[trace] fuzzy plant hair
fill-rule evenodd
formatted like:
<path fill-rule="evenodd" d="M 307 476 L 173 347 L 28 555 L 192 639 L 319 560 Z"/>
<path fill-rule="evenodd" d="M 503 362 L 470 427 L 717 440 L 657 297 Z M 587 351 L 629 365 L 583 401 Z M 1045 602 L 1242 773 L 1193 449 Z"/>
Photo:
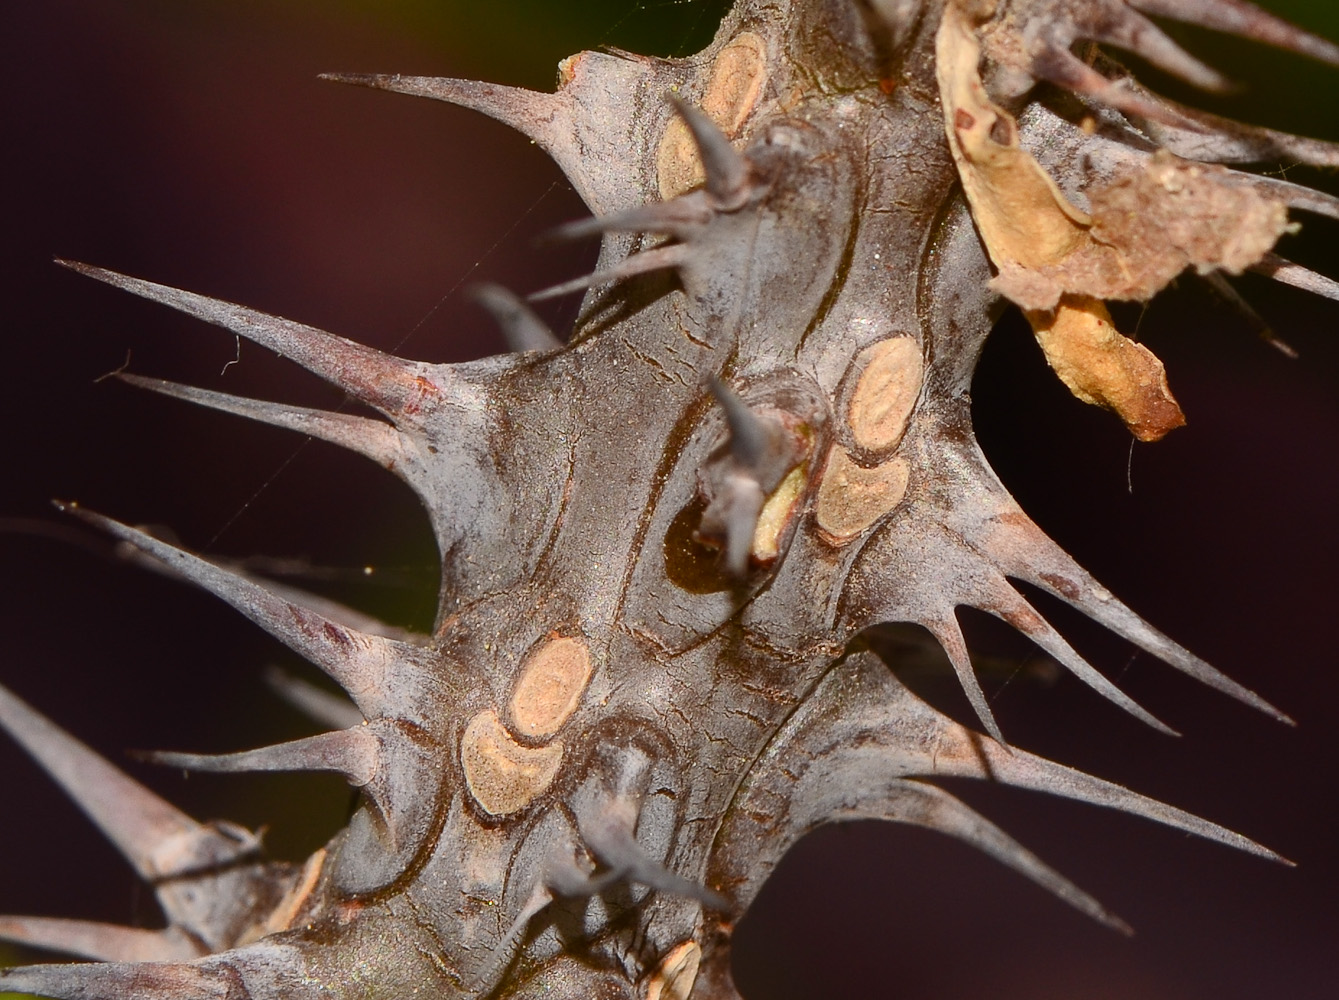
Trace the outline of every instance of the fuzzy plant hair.
<path fill-rule="evenodd" d="M 0 916 L 0 938 L 79 959 L 0 969 L 0 991 L 73 1000 L 343 1000 L 414 997 L 723 1000 L 738 996 L 730 952 L 737 925 L 788 851 L 823 824 L 882 819 L 965 841 L 1118 933 L 1128 923 L 964 800 L 968 781 L 1046 793 L 1126 813 L 1275 862 L 1285 858 L 1247 835 L 1031 750 L 997 712 L 965 634 L 987 617 L 1027 638 L 1047 662 L 1160 735 L 1177 731 L 1081 654 L 1056 627 L 1067 606 L 1163 664 L 1285 726 L 1290 715 L 1143 620 L 1041 529 L 988 463 L 973 426 L 972 380 L 992 325 L 1008 307 L 1066 390 L 1142 443 L 1159 441 L 1196 416 L 1129 319 L 1172 282 L 1196 280 L 1266 330 L 1241 293 L 1255 275 L 1339 301 L 1339 283 L 1283 257 L 1279 241 L 1316 216 L 1339 219 L 1339 199 L 1266 168 L 1277 163 L 1339 167 L 1339 146 L 1233 121 L 1166 97 L 1133 75 L 1124 58 L 1208 92 L 1229 91 L 1232 80 L 1173 39 L 1177 21 L 1339 66 L 1339 47 L 1240 0 L 738 0 L 705 50 L 678 59 L 589 50 L 563 60 L 552 92 L 446 77 L 334 72 L 327 81 L 465 107 L 513 127 L 552 158 L 590 213 L 548 233 L 547 252 L 573 263 L 598 242 L 598 260 L 542 289 L 474 288 L 509 350 L 476 361 L 418 361 L 309 324 L 91 262 L 58 260 L 69 271 L 174 310 L 298 363 L 343 394 L 327 408 L 242 396 L 153 377 L 130 362 L 111 374 L 119 383 L 333 444 L 381 465 L 411 490 L 427 515 L 441 564 L 431 629 L 397 627 L 161 530 L 62 498 L 65 523 L 97 529 L 136 567 L 203 588 L 323 672 L 344 696 L 285 673 L 274 686 L 322 727 L 315 735 L 221 753 L 150 750 L 140 760 L 185 772 L 318 772 L 342 777 L 357 798 L 336 835 L 298 863 L 272 859 L 258 829 L 189 815 L 51 720 L 60 713 L 0 688 L 0 727 L 66 792 L 152 890 L 164 922 L 150 928 L 50 916 Z M 909 676 L 931 656 L 905 625 L 931 638 L 970 708 L 961 720 L 929 702 Z M 556 299 L 572 302 L 572 329 L 554 332 L 538 312 Z"/>

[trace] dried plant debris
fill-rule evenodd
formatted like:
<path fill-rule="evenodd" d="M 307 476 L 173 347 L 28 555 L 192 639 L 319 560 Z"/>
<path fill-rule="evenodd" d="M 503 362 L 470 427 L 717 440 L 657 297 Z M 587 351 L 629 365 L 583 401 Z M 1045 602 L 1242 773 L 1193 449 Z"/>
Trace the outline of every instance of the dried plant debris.
<path fill-rule="evenodd" d="M 990 99 L 980 75 L 982 48 L 977 32 L 983 4 L 949 3 L 937 38 L 938 74 L 949 142 L 977 227 L 997 272 L 991 287 L 1023 308 L 1052 367 L 1079 399 L 1114 410 L 1140 440 L 1156 440 L 1186 421 L 1169 390 L 1161 362 L 1148 350 L 1124 337 L 1115 328 L 1101 300 L 1147 301 L 1189 267 L 1201 274 L 1239 274 L 1265 260 L 1279 238 L 1290 230 L 1287 199 L 1221 167 L 1183 160 L 1164 150 L 1125 166 L 1111 179 L 1086 191 L 1091 210 L 1086 213 L 1070 202 L 1034 157 L 1020 146 L 1016 119 Z"/>
<path fill-rule="evenodd" d="M 1084 402 L 1114 410 L 1140 441 L 1153 441 L 1185 423 L 1184 415 L 1169 390 L 1163 364 L 1148 348 L 1119 333 L 1101 300 L 1082 296 L 1067 296 L 1061 306 L 1051 311 L 1026 311 L 1028 319 L 1051 367 L 1075 396 Z"/>

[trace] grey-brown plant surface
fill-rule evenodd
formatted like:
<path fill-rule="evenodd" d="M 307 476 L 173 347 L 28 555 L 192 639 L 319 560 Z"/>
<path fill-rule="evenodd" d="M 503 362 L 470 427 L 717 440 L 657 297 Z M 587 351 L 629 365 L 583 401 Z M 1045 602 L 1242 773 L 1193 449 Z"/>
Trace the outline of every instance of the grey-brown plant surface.
<path fill-rule="evenodd" d="M 783 991 L 731 961 L 775 869 L 816 828 L 866 819 L 948 835 L 1051 892 L 1122 949 L 1132 924 L 1005 822 L 973 785 L 1023 797 L 1039 823 L 1071 823 L 1072 811 L 1046 812 L 1034 791 L 1154 821 L 1173 833 L 1120 832 L 1132 851 L 1178 832 L 1287 865 L 1270 837 L 1270 743 L 1291 771 L 1319 764 L 1286 748 L 1311 705 L 1284 702 L 1282 674 L 1328 668 L 1240 651 L 1231 677 L 1144 619 L 1037 524 L 1029 498 L 1102 523 L 1076 473 L 1019 502 L 981 450 L 976 369 L 1000 315 L 1037 376 L 1028 391 L 1073 394 L 1052 422 L 1102 420 L 1126 496 L 1158 448 L 1185 462 L 1213 408 L 1178 388 L 1185 348 L 1142 338 L 1143 308 L 1173 284 L 1197 288 L 1263 379 L 1302 386 L 1287 324 L 1255 312 L 1277 284 L 1339 300 L 1339 283 L 1288 257 L 1300 224 L 1323 233 L 1339 213 L 1318 169 L 1339 166 L 1339 146 L 1199 110 L 1193 90 L 1230 95 L 1234 73 L 1192 53 L 1213 31 L 1335 68 L 1339 47 L 1240 0 L 738 0 L 700 52 L 652 57 L 599 45 L 562 60 L 553 89 L 354 67 L 322 75 L 321 107 L 440 121 L 454 212 L 511 181 L 482 167 L 460 108 L 520 133 L 508 156 L 547 153 L 588 213 L 574 220 L 543 180 L 448 280 L 435 271 L 440 302 L 390 302 L 406 269 L 400 257 L 340 265 L 378 270 L 360 322 L 392 331 L 367 337 L 334 306 L 285 314 L 108 259 L 59 259 L 68 295 L 105 285 L 148 302 L 118 322 L 176 314 L 171 331 L 223 343 L 225 364 L 181 382 L 133 352 L 87 392 L 139 389 L 145 418 L 200 429 L 220 454 L 241 447 L 220 425 L 239 417 L 280 430 L 259 478 L 240 487 L 219 473 L 208 530 L 70 493 L 55 504 L 65 518 L 8 518 L 6 536 L 75 539 L 117 574 L 146 573 L 162 628 L 124 670 L 71 688 L 86 703 L 160 649 L 236 715 L 279 712 L 206 664 L 221 615 L 177 629 L 170 603 L 196 584 L 326 676 L 272 670 L 271 686 L 316 728 L 243 746 L 187 717 L 160 750 L 100 754 L 26 678 L 41 654 L 6 665 L 0 725 L 106 837 L 157 902 L 123 920 L 46 913 L 0 917 L 0 938 L 73 959 L 0 969 L 0 990 L 55 998 L 223 998 L 578 997 L 712 1000 Z M 340 573 L 303 560 L 238 558 L 238 522 L 305 456 L 330 444 L 382 466 L 425 511 L 441 579 L 426 622 L 369 613 Z M 145 763 L 179 773 L 321 773 L 347 783 L 353 802 L 327 841 L 285 861 L 264 815 L 224 821 L 194 793 L 224 785 L 154 781 Z M 1217 775 L 1243 810 L 1225 823 L 1141 790 L 1130 761 L 1162 754 L 1210 697 L 1221 701 L 1228 746 Z M 1083 768 L 1004 708 L 1034 699 L 1063 714 L 1039 677 L 1099 709 L 1114 746 Z M 1303 454 L 1317 504 L 1334 492 L 1325 438 L 1302 419 L 1263 474 L 1227 447 L 1210 504 Z M 1264 582 L 1274 601 L 1227 603 L 1212 616 L 1230 659 L 1233 619 L 1323 607 L 1334 586 L 1294 576 Z M 541 229 L 545 279 L 496 284 L 487 263 L 520 225 Z M 895 891 L 864 922 L 871 954 L 937 928 Z M 351 478 L 376 472 L 362 462 L 313 485 L 349 537 L 388 530 L 358 515 Z M 488 357 L 420 345 L 443 307 L 497 339 Z M 927 965 L 921 987 L 889 959 L 866 993 L 945 996 L 954 989 Z M 1289 938 L 1326 929 L 1308 913 L 1266 915 L 1229 888 L 1221 902 Z M 1036 971 L 1030 995 L 1099 995 L 1061 961 Z M 320 216 L 340 201 L 304 174 L 279 199 Z M 1247 383 L 1219 398 L 1247 430 L 1271 425 Z M 1131 978 L 1103 985 L 1115 996 L 1226 995 Z M 1255 546 L 1254 523 L 1216 535 L 1224 575 Z M 149 196 L 126 205 L 107 245 L 141 240 Z M 1174 878 L 1166 856 L 1144 876 L 1149 894 L 1209 891 Z M 1157 693 L 1173 670 L 1215 690 L 1177 705 Z M 1256 519 L 1289 522 L 1288 487 L 1269 479 Z M 1231 858 L 1228 879 L 1288 880 L 1284 866 Z M 278 265 L 285 253 L 242 226 L 236 252 Z M 1091 621 L 1121 642 L 1102 670 L 1090 664 Z M 1131 650 L 1162 665 L 1128 686 L 1118 664 Z M 1132 575 L 1161 575 L 1169 540 L 1136 558 Z M 285 393 L 295 363 L 335 389 Z M 70 643 L 111 641 L 68 608 Z M 259 354 L 279 375 L 240 393 Z M 949 954 L 970 965 L 974 949 L 942 926 Z M 1164 925 L 1156 931 L 1176 956 L 1192 932 Z M 253 159 L 260 179 L 285 155 L 266 144 Z M 269 111 L 248 94 L 237 105 L 249 128 Z M 130 476 L 132 458 L 101 454 L 109 477 Z M 325 229 L 306 238 L 333 262 Z M 1310 541 L 1319 566 L 1333 534 Z M 370 561 L 368 579 L 401 572 Z"/>

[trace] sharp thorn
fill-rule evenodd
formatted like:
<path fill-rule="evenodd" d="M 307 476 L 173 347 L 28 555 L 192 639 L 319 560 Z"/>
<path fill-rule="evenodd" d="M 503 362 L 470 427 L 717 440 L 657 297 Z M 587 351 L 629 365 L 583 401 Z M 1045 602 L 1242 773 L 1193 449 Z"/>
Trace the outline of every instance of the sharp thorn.
<path fill-rule="evenodd" d="M 560 94 L 552 94 L 472 80 L 408 76 L 394 74 L 321 73 L 319 79 L 437 100 L 474 110 L 514 128 L 552 152 L 551 146 L 571 130 L 567 100 Z"/>
<path fill-rule="evenodd" d="M 531 921 L 554 900 L 555 894 L 542 880 L 534 888 L 514 920 L 499 940 L 494 950 L 493 959 L 475 979 L 474 986 L 479 995 L 487 994 L 488 989 L 511 963 L 522 945 L 525 933 Z"/>
<path fill-rule="evenodd" d="M 553 286 L 527 296 L 530 301 L 542 301 L 610 282 L 618 281 L 653 271 L 669 268 L 677 268 L 686 263 L 689 257 L 688 248 L 680 243 L 652 248 L 629 256 L 611 268 Z"/>
<path fill-rule="evenodd" d="M 158 379 L 120 373 L 114 377 L 132 386 L 202 406 L 297 432 L 349 449 L 384 466 L 396 467 L 405 459 L 405 448 L 399 432 L 393 426 L 382 421 L 335 412 L 316 410 L 230 395 Z"/>
<path fill-rule="evenodd" d="M 389 624 L 371 615 L 322 595 L 250 572 L 225 560 L 209 560 L 221 568 L 236 574 L 258 585 L 271 594 L 288 602 L 315 612 L 353 631 L 394 641 L 408 646 L 425 647 L 431 643 L 431 637 L 402 627 Z"/>
<path fill-rule="evenodd" d="M 134 375 L 119 374 L 115 377 L 132 386 L 305 435 L 348 449 L 377 463 L 411 487 L 432 512 L 437 499 L 435 471 L 452 460 L 443 454 L 434 464 L 432 448 L 424 448 L 423 437 L 381 420 L 251 399 Z M 275 594 L 308 607 L 356 629 L 410 643 L 423 642 L 425 638 L 323 597 L 286 584 L 269 581 L 238 569 L 246 578 L 262 583 Z"/>
<path fill-rule="evenodd" d="M 1104 907 L 1095 899 L 1053 869 L 994 824 L 955 797 L 933 785 L 917 780 L 900 779 L 888 782 L 878 809 L 866 803 L 846 818 L 872 818 L 921 826 L 953 837 L 991 856 L 1051 892 L 1065 902 L 1101 923 L 1127 936 L 1133 933 L 1129 925 Z"/>
<path fill-rule="evenodd" d="M 712 546 L 725 548 L 724 567 L 729 575 L 740 581 L 746 577 L 761 514 L 768 497 L 802 458 L 803 450 L 796 437 L 779 418 L 755 412 L 725 384 L 713 376 L 708 385 L 723 411 L 728 431 L 726 455 L 714 454 L 700 473 L 701 480 L 706 483 L 710 502 L 700 518 L 699 538 Z"/>
<path fill-rule="evenodd" d="M 563 343 L 520 297 L 502 286 L 495 284 L 481 284 L 472 290 L 473 299 L 488 311 L 501 330 L 510 350 L 514 352 L 549 352 L 562 349 Z"/>
<path fill-rule="evenodd" d="M 983 735 L 976 734 L 939 713 L 898 682 L 876 656 L 852 665 L 864 675 L 855 683 L 879 695 L 877 721 L 861 721 L 859 730 L 890 757 L 891 772 L 901 777 L 959 776 L 976 778 L 1048 793 L 1133 814 L 1275 861 L 1290 863 L 1269 849 L 1241 835 L 1189 813 L 1141 795 L 1116 784 L 1052 762 L 1014 747 L 1008 748 Z M 861 755 L 876 751 L 861 742 Z M 848 734 L 845 738 L 848 743 L 860 734 Z M 857 697 L 856 692 L 848 692 L 843 697 Z"/>
<path fill-rule="evenodd" d="M 388 624 L 370 615 L 318 594 L 250 572 L 241 564 L 219 559 L 210 559 L 211 563 L 220 569 L 234 574 L 259 586 L 274 596 L 317 613 L 355 631 L 385 638 L 408 645 L 423 647 L 432 642 L 430 637 Z M 117 557 L 135 566 L 179 580 L 188 579 L 170 566 L 129 543 L 121 542 L 114 547 Z"/>
<path fill-rule="evenodd" d="M 1239 834 L 1184 811 L 1138 794 L 1115 784 L 1020 751 L 1007 749 L 982 738 L 978 747 L 970 752 L 969 772 L 1016 787 L 1045 792 L 1141 816 L 1269 860 L 1292 864 L 1275 852 Z M 939 769 L 941 774 L 956 773 L 953 763 Z M 984 767 L 978 754 L 983 754 L 986 759 Z"/>
<path fill-rule="evenodd" d="M 394 420 L 421 410 L 424 396 L 441 391 L 426 375 L 429 369 L 307 325 L 276 317 L 242 306 L 73 261 L 57 260 L 58 264 L 102 282 L 171 307 L 261 344 L 296 362 Z"/>
<path fill-rule="evenodd" d="M 62 1000 L 246 1000 L 249 996 L 235 971 L 229 968 L 206 968 L 192 963 L 141 963 L 56 964 L 23 966 L 0 970 L 0 992 L 28 994 Z"/>
<path fill-rule="evenodd" d="M 505 950 L 520 937 L 532 919 L 545 909 L 554 900 L 554 894 L 542 880 L 534 888 L 510 927 L 504 934 L 500 946 L 500 950 Z"/>
<path fill-rule="evenodd" d="M 362 714 L 353 703 L 343 696 L 332 693 L 278 668 L 271 668 L 265 672 L 265 681 L 282 699 L 317 723 L 336 729 L 350 729 L 364 722 Z"/>
<path fill-rule="evenodd" d="M 698 149 L 706 177 L 705 188 L 715 208 L 721 211 L 732 211 L 741 207 L 747 202 L 750 191 L 750 170 L 748 162 L 732 145 L 720 128 L 700 109 L 674 96 L 670 96 L 671 102 L 691 134 Z"/>
<path fill-rule="evenodd" d="M 704 545 L 723 551 L 722 566 L 727 575 L 738 581 L 746 579 L 761 512 L 766 502 L 766 496 L 761 485 L 753 475 L 737 469 L 713 467 L 709 471 L 712 492 L 711 501 L 702 512 L 696 536 Z"/>
<path fill-rule="evenodd" d="M 725 491 L 717 502 L 721 504 L 725 541 L 724 566 L 728 574 L 736 580 L 741 580 L 748 576 L 749 562 L 760 514 L 765 502 L 765 496 L 757 480 L 749 476 L 736 475 L 727 478 Z M 704 511 L 703 528 L 708 528 L 706 513 Z"/>
<path fill-rule="evenodd" d="M 1262 261 L 1249 269 L 1274 280 L 1332 300 L 1339 301 L 1339 282 L 1273 254 L 1268 254 Z"/>
<path fill-rule="evenodd" d="M 224 773 L 284 772 L 330 772 L 342 774 L 353 787 L 368 785 L 376 776 L 380 766 L 381 742 L 371 728 L 360 724 L 356 727 L 247 751 L 216 755 L 158 751 L 137 753 L 137 757 L 151 763 L 190 771 Z"/>
<path fill-rule="evenodd" d="M 1223 92 L 1231 89 L 1230 80 L 1184 50 L 1150 20 L 1122 5 L 1117 5 L 1118 12 L 1109 17 L 1097 17 L 1099 30 L 1084 33 L 1094 41 L 1106 42 L 1141 56 L 1156 66 L 1196 87 L 1213 92 Z"/>
<path fill-rule="evenodd" d="M 73 505 L 57 505 L 160 561 L 190 581 L 221 598 L 279 640 L 323 669 L 349 693 L 367 718 L 415 713 L 416 686 L 408 676 L 393 676 L 394 672 L 415 663 L 415 647 L 351 629 L 311 610 L 288 601 L 241 576 L 129 526 Z"/>
<path fill-rule="evenodd" d="M 585 818 L 580 825 L 582 839 L 591 852 L 608 870 L 589 880 L 589 891 L 597 892 L 616 881 L 628 880 L 662 892 L 698 900 L 709 906 L 724 910 L 729 904 L 719 894 L 666 868 L 644 851 L 633 834 L 636 811 L 628 802 L 613 801 L 594 815 Z"/>
<path fill-rule="evenodd" d="M 601 211 L 614 203 L 622 203 L 633 186 L 623 179 L 598 174 L 588 162 L 600 152 L 615 156 L 622 155 L 621 139 L 597 126 L 627 112 L 624 94 L 640 90 L 651 71 L 647 62 L 637 64 L 601 53 L 585 52 L 570 62 L 577 74 L 553 94 L 471 80 L 405 76 L 394 74 L 321 74 L 321 79 L 432 99 L 477 111 L 512 128 L 529 138 L 555 161 L 590 208 Z"/>
<path fill-rule="evenodd" d="M 1215 271 L 1200 275 L 1213 292 L 1239 315 L 1254 331 L 1261 339 L 1287 357 L 1294 360 L 1298 358 L 1298 352 L 1280 338 L 1270 326 L 1221 272 Z"/>
<path fill-rule="evenodd" d="M 1147 14 L 1195 24 L 1221 32 L 1240 36 L 1311 57 L 1330 64 L 1339 65 L 1339 47 L 1321 38 L 1292 25 L 1243 0 L 1128 0 L 1132 5 Z"/>
<path fill-rule="evenodd" d="M 802 836 L 825 823 L 869 819 L 917 823 L 957 836 L 995 855 L 1101 920 L 1120 928 L 1120 924 L 1089 898 L 1075 890 L 1003 834 L 951 798 L 910 778 L 961 777 L 1036 790 L 1133 814 L 1267 858 L 1281 860 L 1275 853 L 1232 831 L 1103 780 L 1004 745 L 952 720 L 914 694 L 874 651 L 856 649 L 823 678 L 776 735 L 741 789 L 716 841 L 722 847 L 711 866 L 712 885 L 728 885 L 736 906 L 748 906 L 770 871 Z"/>
<path fill-rule="evenodd" d="M 1202 126 L 1154 97 L 1145 95 L 1119 81 L 1110 80 L 1089 66 L 1066 49 L 1047 47 L 1034 57 L 1031 69 L 1033 74 L 1058 86 L 1089 97 L 1124 113 L 1183 129 L 1190 132 L 1202 131 Z"/>
<path fill-rule="evenodd" d="M 615 880 L 592 876 L 590 870 L 578 865 L 575 859 L 556 853 L 549 858 L 544 870 L 543 885 L 554 896 L 562 898 L 585 898 L 600 892 Z"/>
<path fill-rule="evenodd" d="M 757 414 L 736 394 L 720 380 L 713 377 L 708 385 L 724 413 L 729 431 L 729 444 L 731 453 L 739 465 L 750 470 L 756 470 L 761 466 L 769 450 L 773 436 L 767 423 Z"/>
<path fill-rule="evenodd" d="M 713 211 L 703 191 L 692 191 L 668 201 L 638 206 L 624 211 L 578 220 L 560 226 L 550 234 L 550 239 L 563 241 L 579 239 L 604 232 L 663 233 L 682 240 L 687 239 L 711 221 Z"/>
<path fill-rule="evenodd" d="M 1169 736 L 1180 736 L 1178 732 L 1159 720 L 1132 699 L 1079 655 L 1036 610 L 1001 579 L 993 592 L 976 606 L 998 617 L 1020 631 L 1084 683 L 1115 704 L 1153 728 Z"/>
<path fill-rule="evenodd" d="M 1162 103 L 1169 111 L 1196 125 L 1191 129 L 1150 119 L 1140 120 L 1140 127 L 1159 144 L 1174 154 L 1192 160 L 1223 163 L 1256 163 L 1296 161 L 1316 166 L 1339 166 L 1339 144 L 1245 124 L 1182 105 L 1145 92 L 1146 98 Z"/>
<path fill-rule="evenodd" d="M 201 956 L 202 952 L 187 936 L 174 928 L 156 931 L 81 920 L 22 916 L 0 916 L 0 939 L 32 947 L 104 962 L 165 962 L 188 961 Z"/>
<path fill-rule="evenodd" d="M 258 840 L 248 835 L 234 838 L 190 818 L 106 761 L 84 744 L 72 737 L 4 688 L 0 686 L 0 727 L 4 728 L 68 794 L 145 880 L 153 881 L 195 870 L 206 864 L 221 864 L 249 855 L 259 848 Z"/>
<path fill-rule="evenodd" d="M 1284 199 L 1290 208 L 1328 217 L 1334 219 L 1339 219 L 1339 197 L 1278 178 L 1258 176 L 1232 171 L 1234 179 L 1249 183 L 1267 197 Z"/>
<path fill-rule="evenodd" d="M 1004 574 L 1045 590 L 1145 651 L 1201 682 L 1289 725 L 1295 724 L 1290 718 L 1256 694 L 1233 680 L 1150 626 L 1100 584 L 1031 521 L 1016 515 L 1006 529 L 997 518 L 995 532 L 985 539 L 985 550 Z"/>
<path fill-rule="evenodd" d="M 936 620 L 924 622 L 925 626 L 935 637 L 944 649 L 968 699 L 985 729 L 997 742 L 1007 746 L 1000 729 L 971 662 L 965 639 L 955 616 L 950 613 Z"/>
<path fill-rule="evenodd" d="M 1217 175 L 1221 183 L 1252 188 L 1267 200 L 1285 202 L 1290 208 L 1339 219 L 1339 197 L 1276 177 L 1259 175 L 1236 169 L 1227 168 Z M 1213 155 L 1212 142 L 1219 137 L 1213 134 L 1189 133 L 1152 125 L 1145 119 L 1138 123 L 1169 151 L 1179 157 L 1206 162 L 1225 162 L 1223 157 Z M 1100 171 L 1143 170 L 1150 161 L 1150 154 L 1111 139 L 1102 138 L 1088 141 L 1084 153 L 1088 162 Z"/>

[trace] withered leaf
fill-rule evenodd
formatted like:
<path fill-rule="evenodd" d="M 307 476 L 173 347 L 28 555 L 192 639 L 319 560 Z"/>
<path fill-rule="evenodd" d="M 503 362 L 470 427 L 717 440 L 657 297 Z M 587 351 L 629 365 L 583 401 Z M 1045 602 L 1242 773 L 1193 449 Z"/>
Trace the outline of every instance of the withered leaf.
<path fill-rule="evenodd" d="M 1140 170 L 1132 170 L 1088 192 L 1093 218 L 1092 237 L 1119 254 L 1132 279 L 1125 289 L 1113 289 L 1102 297 L 1143 300 L 1151 297 L 1180 272 L 1192 266 L 1201 274 L 1219 269 L 1236 275 L 1262 260 L 1281 236 L 1290 230 L 1286 203 L 1234 180 L 1225 167 L 1185 161 L 1162 149 Z"/>
<path fill-rule="evenodd" d="M 1079 400 L 1113 410 L 1140 441 L 1155 441 L 1186 422 L 1182 411 L 1170 392 L 1163 364 L 1149 349 L 1118 333 L 1104 304 L 1096 298 L 1066 295 L 1053 311 L 1027 313 L 1036 337 L 1055 373 Z"/>
<path fill-rule="evenodd" d="M 1015 119 L 991 101 L 979 75 L 981 46 L 975 30 L 981 15 L 968 0 L 951 0 L 937 36 L 937 69 L 949 143 L 979 232 L 997 272 L 991 286 L 1024 309 L 1053 369 L 1080 399 L 1115 410 L 1140 440 L 1155 440 L 1185 421 L 1169 391 L 1162 365 L 1152 353 L 1117 332 L 1100 300 L 1148 300 L 1190 266 L 1203 273 L 1221 269 L 1235 274 L 1260 261 L 1289 228 L 1286 203 L 1232 179 L 1226 169 L 1185 161 L 1163 151 L 1088 192 L 1091 215 L 1070 203 L 1038 162 L 1020 146 Z"/>

